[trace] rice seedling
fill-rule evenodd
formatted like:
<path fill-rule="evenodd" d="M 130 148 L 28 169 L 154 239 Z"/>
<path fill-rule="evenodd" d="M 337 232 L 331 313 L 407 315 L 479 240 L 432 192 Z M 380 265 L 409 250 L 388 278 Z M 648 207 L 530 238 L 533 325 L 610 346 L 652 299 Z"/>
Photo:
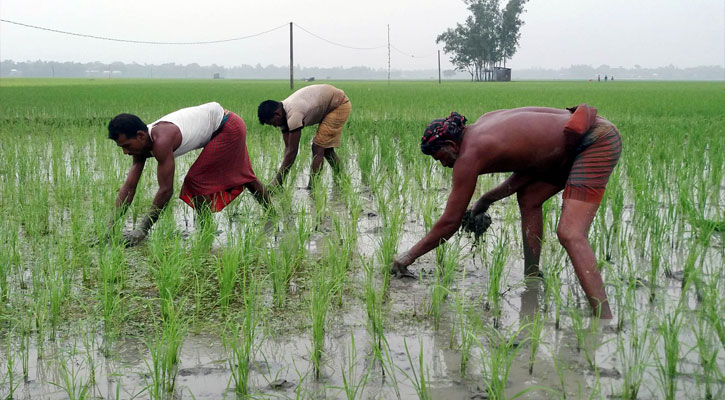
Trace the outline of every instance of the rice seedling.
<path fill-rule="evenodd" d="M 720 348 L 714 340 L 714 335 L 711 328 L 704 318 L 698 318 L 696 323 L 692 327 L 696 340 L 696 349 L 699 356 L 701 369 L 702 369 L 701 375 L 702 383 L 704 387 L 704 399 L 711 400 L 722 394 L 722 387 L 719 394 L 713 390 L 718 380 L 722 380 L 722 374 L 717 364 Z"/>
<path fill-rule="evenodd" d="M 537 312 L 532 320 L 527 324 L 529 332 L 529 339 L 528 339 L 530 347 L 529 362 L 529 375 L 533 375 L 534 365 L 541 340 L 541 336 L 544 325 L 546 321 L 546 317 L 541 312 Z"/>
<path fill-rule="evenodd" d="M 443 303 L 449 292 L 449 288 L 455 275 L 455 271 L 459 264 L 461 257 L 461 248 L 456 243 L 448 242 L 437 246 L 436 251 L 437 267 L 434 272 L 435 278 L 435 283 L 431 287 L 431 303 L 429 313 L 432 317 L 434 322 L 434 329 L 438 329 L 440 321 L 441 311 Z"/>
<path fill-rule="evenodd" d="M 223 316 L 227 315 L 230 301 L 237 281 L 238 273 L 238 269 L 242 261 L 242 254 L 240 248 L 233 245 L 225 250 L 220 257 L 217 258 L 216 267 L 216 271 L 219 288 L 219 300 Z"/>
<path fill-rule="evenodd" d="M 624 399 L 637 399 L 653 347 L 654 342 L 649 338 L 651 323 L 651 319 L 647 318 L 643 326 L 639 326 L 638 320 L 632 320 L 631 334 L 626 335 L 621 335 L 617 343 L 617 352 L 621 360 L 623 381 L 618 394 Z"/>
<path fill-rule="evenodd" d="M 370 336 L 375 357 L 382 363 L 385 339 L 384 332 L 384 321 L 382 305 L 382 290 L 378 290 L 375 282 L 374 275 L 375 270 L 373 261 L 367 261 L 363 261 L 363 265 L 365 273 L 365 285 L 364 289 L 365 303 L 367 315 L 367 329 Z"/>
<path fill-rule="evenodd" d="M 186 320 L 184 316 L 178 314 L 177 308 L 183 308 L 175 305 L 172 301 L 167 305 L 166 314 L 161 322 L 160 333 L 157 326 L 156 336 L 152 342 L 147 343 L 151 361 L 145 360 L 150 380 L 146 389 L 151 399 L 166 399 L 173 393 L 176 385 L 176 378 L 178 370 L 179 353 L 186 331 Z"/>
<path fill-rule="evenodd" d="M 241 323 L 228 322 L 224 343 L 227 351 L 232 356 L 227 360 L 231 373 L 231 379 L 234 383 L 234 389 L 237 396 L 244 398 L 250 395 L 249 380 L 249 372 L 257 350 L 261 344 L 259 337 L 258 327 L 260 322 L 259 305 L 259 285 L 254 279 L 245 279 L 243 285 L 244 299 L 244 311 L 243 318 Z"/>
<path fill-rule="evenodd" d="M 422 340 L 419 341 L 418 368 L 417 372 L 407 345 L 407 340 L 404 339 L 404 345 L 407 358 L 412 373 L 409 376 L 401 367 L 401 371 L 405 374 L 411 382 L 417 394 L 419 399 L 424 400 L 432 399 L 432 396 L 430 392 L 430 377 L 428 369 L 424 363 L 423 350 L 423 345 Z"/>
<path fill-rule="evenodd" d="M 324 262 L 312 272 L 312 285 L 310 295 L 309 315 L 312 327 L 311 338 L 311 353 L 310 357 L 314 367 L 316 380 L 320 378 L 322 357 L 324 352 L 324 344 L 327 315 L 329 307 L 331 292 L 335 290 L 334 276 L 330 279 L 331 275 L 330 266 Z"/>
<path fill-rule="evenodd" d="M 517 328 L 509 327 L 503 333 L 496 329 L 487 328 L 485 331 L 487 347 L 485 349 L 482 343 L 479 343 L 481 353 L 482 369 L 484 373 L 483 379 L 489 398 L 496 399 L 503 399 L 507 398 L 506 393 L 509 377 L 514 360 L 522 348 L 521 343 L 517 343 L 519 337 L 525 326 L 520 326 Z M 535 387 L 531 387 L 513 396 L 514 398 L 524 394 L 529 391 L 535 389 Z"/>
<path fill-rule="evenodd" d="M 99 302 L 102 312 L 104 324 L 104 330 L 109 340 L 118 329 L 118 324 L 122 322 L 122 306 L 121 293 L 123 289 L 123 277 L 125 273 L 125 259 L 120 245 L 113 245 L 115 246 L 99 248 L 99 263 L 100 281 L 98 291 Z"/>
<path fill-rule="evenodd" d="M 363 140 L 358 142 L 360 145 L 357 149 L 357 163 L 360 171 L 362 183 L 369 186 L 373 169 L 375 157 L 374 149 L 375 147 L 375 143 L 368 140 Z"/>
<path fill-rule="evenodd" d="M 494 327 L 498 329 L 501 313 L 501 308 L 500 304 L 501 298 L 501 287 L 503 283 L 503 273 L 507 258 L 510 251 L 507 244 L 507 240 L 503 233 L 498 238 L 493 251 L 491 262 L 489 269 L 489 279 L 487 291 L 486 309 L 491 309 L 494 319 Z"/>
<path fill-rule="evenodd" d="M 678 369 L 678 365 L 680 358 L 680 342 L 679 338 L 681 329 L 684 321 L 680 313 L 682 311 L 678 308 L 672 312 L 663 316 L 663 321 L 660 323 L 658 328 L 662 342 L 663 354 L 656 357 L 657 373 L 663 398 L 670 400 L 676 398 L 676 395 L 678 382 L 677 378 L 679 373 Z"/>
<path fill-rule="evenodd" d="M 358 377 L 357 370 L 357 364 L 358 360 L 357 353 L 357 349 L 355 343 L 354 333 L 351 329 L 350 336 L 350 342 L 348 346 L 347 361 L 346 365 L 341 370 L 341 376 L 343 384 L 342 388 L 347 400 L 355 400 L 362 396 L 368 383 L 369 371 L 366 369 L 364 373 Z"/>
<path fill-rule="evenodd" d="M 15 355 L 12 349 L 12 343 L 11 339 L 12 335 L 7 335 L 6 338 L 5 348 L 6 358 L 5 363 L 6 367 L 6 371 L 3 376 L 2 387 L 7 388 L 6 399 L 14 399 L 14 394 L 18 387 L 16 384 L 15 369 L 16 362 Z"/>
<path fill-rule="evenodd" d="M 151 268 L 158 290 L 161 303 L 161 308 L 162 316 L 165 318 L 172 313 L 173 303 L 178 297 L 188 264 L 188 260 L 184 246 L 179 237 L 175 235 L 160 235 L 155 235 L 149 242 L 149 248 L 152 259 L 152 264 Z"/>
<path fill-rule="evenodd" d="M 477 314 L 475 308 L 467 304 L 466 300 L 465 269 L 461 273 L 461 277 L 458 284 L 458 289 L 455 294 L 454 305 L 458 319 L 458 328 L 460 336 L 460 342 L 461 364 L 460 369 L 461 373 L 461 377 L 465 377 L 468 365 L 471 355 L 471 351 L 477 339 Z"/>
<path fill-rule="evenodd" d="M 60 382 L 51 382 L 51 384 L 63 390 L 68 399 L 73 400 L 79 400 L 86 399 L 92 386 L 91 381 L 85 381 L 81 375 L 83 371 L 83 361 L 75 362 L 76 346 L 75 341 L 69 355 L 62 354 L 58 359 Z"/>
<path fill-rule="evenodd" d="M 570 317 L 573 332 L 576 338 L 576 348 L 577 352 L 581 352 L 582 346 L 586 343 L 584 343 L 586 336 L 586 331 L 583 326 L 583 317 L 579 309 L 576 305 L 571 305 L 567 309 L 568 316 Z M 573 302 L 570 291 L 568 294 L 568 301 L 570 305 Z"/>

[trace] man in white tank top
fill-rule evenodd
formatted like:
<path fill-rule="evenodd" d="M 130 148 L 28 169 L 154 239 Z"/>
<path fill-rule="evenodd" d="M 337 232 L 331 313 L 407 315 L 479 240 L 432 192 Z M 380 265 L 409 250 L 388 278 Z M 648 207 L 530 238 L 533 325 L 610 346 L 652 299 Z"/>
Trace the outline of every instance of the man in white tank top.
<path fill-rule="evenodd" d="M 181 109 L 161 118 L 150 125 L 146 125 L 139 117 L 131 114 L 119 114 L 111 120 L 108 126 L 109 138 L 115 141 L 125 154 L 134 157 L 124 184 L 120 188 L 116 203 L 116 217 L 122 216 L 133 200 L 136 188 L 147 159 L 153 157 L 158 161 L 157 175 L 159 188 L 154 198 L 152 207 L 137 229 L 124 235 L 128 245 L 135 245 L 146 236 L 149 230 L 169 201 L 174 191 L 175 158 L 194 149 L 204 148 L 186 175 L 179 197 L 195 209 L 202 205 L 207 206 L 213 211 L 220 211 L 246 188 L 251 192 L 260 203 L 266 205 L 269 201 L 267 190 L 257 179 L 251 166 L 246 146 L 246 126 L 240 117 L 222 108 L 218 103 L 213 102 L 198 106 Z"/>

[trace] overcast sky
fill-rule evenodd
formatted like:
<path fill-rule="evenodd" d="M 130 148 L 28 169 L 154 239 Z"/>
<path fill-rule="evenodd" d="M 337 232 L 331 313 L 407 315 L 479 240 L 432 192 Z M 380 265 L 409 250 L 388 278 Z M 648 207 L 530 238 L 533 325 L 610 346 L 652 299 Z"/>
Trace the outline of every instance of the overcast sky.
<path fill-rule="evenodd" d="M 436 51 L 443 47 L 434 43 L 437 35 L 465 20 L 469 13 L 462 0 L 360 0 L 265 1 L 232 0 L 210 1 L 168 0 L 1 0 L 0 18 L 64 31 L 129 40 L 177 42 L 210 41 L 251 35 L 293 22 L 322 38 L 351 47 L 383 47 L 372 50 L 358 50 L 335 46 L 295 27 L 295 65 L 328 67 L 363 65 L 376 68 L 388 66 L 387 29 L 390 25 L 391 63 L 394 69 L 437 68 Z M 531 0 L 526 6 L 518 53 L 506 64 L 514 68 L 561 68 L 574 64 L 655 67 L 673 64 L 678 67 L 725 64 L 725 0 Z M 212 45 L 150 45 L 112 42 L 42 31 L 0 22 L 0 60 L 42 60 L 88 62 L 93 61 L 150 64 L 168 63 L 234 66 L 244 64 L 289 65 L 289 26 L 253 38 Z M 442 55 L 442 68 L 450 68 L 447 55 Z"/>

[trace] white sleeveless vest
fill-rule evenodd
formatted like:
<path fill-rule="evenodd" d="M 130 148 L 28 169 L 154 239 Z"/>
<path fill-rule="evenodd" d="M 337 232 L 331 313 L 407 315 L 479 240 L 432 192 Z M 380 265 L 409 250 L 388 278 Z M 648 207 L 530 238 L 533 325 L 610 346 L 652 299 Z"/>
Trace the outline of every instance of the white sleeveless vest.
<path fill-rule="evenodd" d="M 179 147 L 174 150 L 174 157 L 177 157 L 188 152 L 205 146 L 211 139 L 212 135 L 218 128 L 223 118 L 224 112 L 223 108 L 217 102 L 210 102 L 199 106 L 184 108 L 171 113 L 163 117 L 149 125 L 149 133 L 153 141 L 152 129 L 158 122 L 168 122 L 172 123 L 178 127 L 182 136 L 182 141 Z"/>

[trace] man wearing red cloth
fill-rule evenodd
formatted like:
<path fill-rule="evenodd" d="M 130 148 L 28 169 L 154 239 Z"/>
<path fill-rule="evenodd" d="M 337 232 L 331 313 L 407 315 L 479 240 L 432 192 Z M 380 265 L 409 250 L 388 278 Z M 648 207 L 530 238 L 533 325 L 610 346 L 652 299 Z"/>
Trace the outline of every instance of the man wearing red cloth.
<path fill-rule="evenodd" d="M 453 186 L 444 212 L 428 234 L 409 250 L 395 257 L 391 272 L 401 275 L 409 274 L 407 267 L 418 258 L 448 239 L 458 230 L 475 189 L 479 174 L 499 172 L 514 172 L 504 182 L 485 193 L 477 200 L 471 210 L 472 216 L 485 212 L 492 203 L 516 193 L 521 214 L 525 268 L 525 275 L 537 274 L 543 233 L 542 202 L 564 189 L 561 215 L 557 229 L 557 236 L 571 259 L 575 272 L 595 314 L 607 319 L 612 316 L 596 259 L 587 238 L 587 233 L 599 206 L 609 177 L 619 158 L 621 151 L 621 138 L 615 126 L 605 119 L 597 116 L 596 109 L 583 105 L 567 110 L 538 107 L 529 107 L 489 112 L 469 126 L 465 126 L 466 118 L 454 112 L 449 118 L 433 120 L 428 126 L 422 139 L 421 150 L 445 166 L 453 169 Z"/>
<path fill-rule="evenodd" d="M 261 204 L 269 203 L 269 196 L 265 188 L 257 179 L 251 166 L 246 146 L 246 126 L 239 116 L 222 108 L 218 103 L 213 102 L 193 107 L 185 108 L 167 115 L 147 126 L 140 118 L 132 114 L 119 114 L 111 120 L 108 126 L 108 137 L 116 142 L 125 154 L 134 157 L 124 184 L 120 188 L 116 203 L 117 215 L 122 215 L 133 200 L 135 191 L 147 159 L 153 156 L 158 162 L 157 176 L 159 188 L 154 198 L 152 207 L 138 228 L 124 236 L 129 245 L 135 245 L 145 237 L 149 230 L 171 198 L 174 190 L 175 158 L 192 150 L 204 148 L 186 175 L 180 193 L 180 198 L 192 207 L 208 206 L 211 211 L 216 212 L 221 210 L 247 188 Z"/>

